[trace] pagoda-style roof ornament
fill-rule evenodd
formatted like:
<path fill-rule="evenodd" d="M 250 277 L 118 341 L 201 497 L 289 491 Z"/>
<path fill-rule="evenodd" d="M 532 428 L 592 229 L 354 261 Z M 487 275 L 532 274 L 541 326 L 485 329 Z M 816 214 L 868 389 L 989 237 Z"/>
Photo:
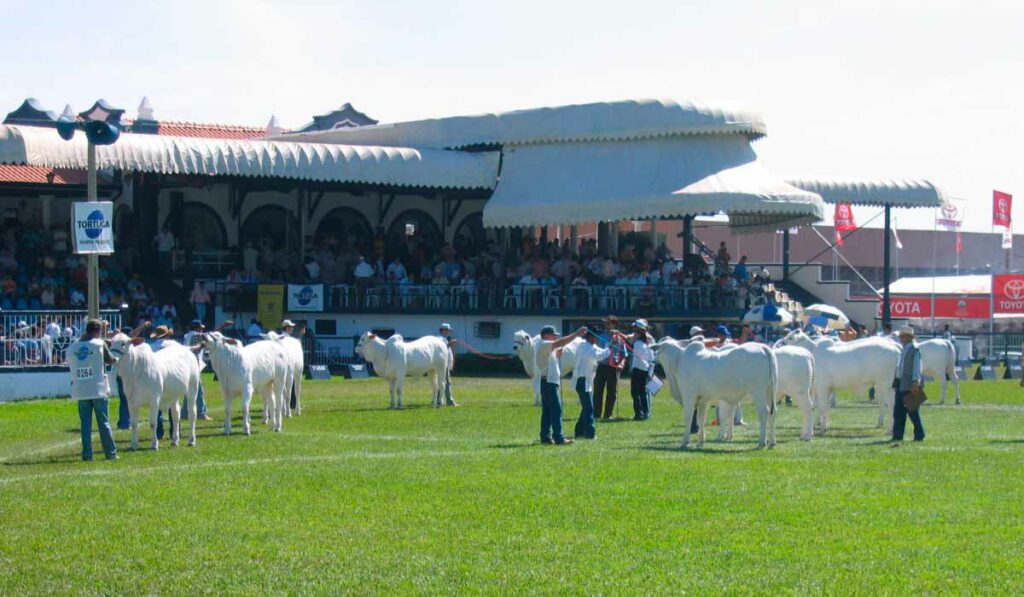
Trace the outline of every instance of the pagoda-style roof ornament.
<path fill-rule="evenodd" d="M 99 99 L 88 109 L 79 113 L 79 117 L 87 121 L 102 121 L 110 124 L 119 125 L 125 110 L 113 106 L 103 99 Z"/>
<path fill-rule="evenodd" d="M 10 124 L 34 126 L 49 127 L 55 127 L 58 117 L 54 112 L 46 110 L 38 100 L 34 98 L 27 98 L 23 102 L 17 109 L 7 114 L 3 124 Z"/>
<path fill-rule="evenodd" d="M 371 118 L 364 113 L 357 110 L 349 103 L 345 103 L 341 108 L 325 114 L 313 117 L 313 122 L 308 124 L 297 132 L 321 131 L 342 128 L 352 128 L 377 124 L 379 122 Z"/>

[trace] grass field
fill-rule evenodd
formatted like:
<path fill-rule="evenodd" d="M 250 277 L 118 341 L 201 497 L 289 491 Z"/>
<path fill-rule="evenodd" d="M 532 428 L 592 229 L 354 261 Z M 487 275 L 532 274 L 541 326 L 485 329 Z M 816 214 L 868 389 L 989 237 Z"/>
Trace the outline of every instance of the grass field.
<path fill-rule="evenodd" d="M 665 392 L 656 398 L 652 421 L 599 423 L 597 440 L 561 448 L 537 444 L 538 419 L 526 379 L 456 379 L 460 408 L 429 409 L 425 379 L 407 386 L 407 410 L 386 411 L 386 388 L 380 380 L 307 382 L 304 415 L 286 421 L 283 434 L 273 434 L 257 423 L 252 437 L 221 436 L 222 412 L 217 383 L 205 379 L 215 421 L 202 423 L 198 447 L 123 452 L 121 461 L 78 462 L 77 412 L 70 402 L 58 400 L 0 404 L 0 594 L 465 593 L 828 593 L 833 594 L 1020 593 L 1024 586 L 1024 391 L 1013 382 L 964 382 L 964 406 L 926 406 L 927 442 L 892 449 L 873 425 L 877 411 L 862 397 L 841 399 L 830 436 L 800 443 L 798 409 L 782 408 L 777 449 L 755 451 L 756 425 L 739 429 L 732 444 L 709 443 L 704 451 L 679 452 L 681 410 Z M 574 395 L 567 401 L 566 420 L 579 414 Z M 116 432 L 120 450 L 127 450 L 127 432 Z"/>

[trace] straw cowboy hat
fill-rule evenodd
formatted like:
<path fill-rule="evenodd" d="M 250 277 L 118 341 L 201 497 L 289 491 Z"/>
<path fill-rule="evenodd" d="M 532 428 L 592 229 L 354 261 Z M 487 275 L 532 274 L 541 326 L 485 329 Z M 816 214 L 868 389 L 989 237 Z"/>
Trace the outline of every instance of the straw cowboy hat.
<path fill-rule="evenodd" d="M 173 334 L 173 329 L 172 329 L 165 325 L 159 325 L 150 335 L 150 339 L 158 339 L 165 338 Z"/>
<path fill-rule="evenodd" d="M 915 333 L 912 327 L 908 326 L 904 326 L 898 330 L 898 336 L 903 337 L 908 337 L 913 338 L 915 337 Z"/>

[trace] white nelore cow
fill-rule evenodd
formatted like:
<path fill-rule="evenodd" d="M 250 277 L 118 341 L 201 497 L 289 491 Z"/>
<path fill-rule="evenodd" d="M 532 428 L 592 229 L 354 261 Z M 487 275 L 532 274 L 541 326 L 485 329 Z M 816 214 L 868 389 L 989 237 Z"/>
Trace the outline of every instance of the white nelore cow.
<path fill-rule="evenodd" d="M 894 400 L 894 391 L 891 387 L 901 350 L 888 339 L 878 337 L 868 338 L 847 342 L 836 342 L 831 339 L 814 340 L 800 330 L 795 330 L 780 340 L 781 345 L 802 347 L 811 352 L 815 361 L 813 403 L 817 413 L 817 422 L 823 434 L 829 427 L 830 395 L 841 390 L 863 391 L 874 386 L 879 410 L 877 427 L 886 427 L 891 432 L 892 422 L 891 416 Z"/>
<path fill-rule="evenodd" d="M 131 424 L 131 450 L 138 449 L 138 429 L 141 407 L 147 407 L 152 435 L 151 447 L 154 451 L 160 449 L 156 431 L 158 416 L 161 410 L 170 409 L 171 443 L 175 446 L 180 442 L 180 398 L 186 398 L 191 431 L 188 446 L 194 446 L 196 442 L 196 403 L 200 380 L 200 371 L 198 361 L 190 350 L 177 342 L 167 341 L 163 349 L 156 352 L 140 338 L 133 339 L 121 332 L 111 339 L 111 354 L 116 359 L 115 370 L 122 381 L 129 408 Z"/>
<path fill-rule="evenodd" d="M 659 343 L 653 344 L 657 359 L 669 375 L 670 370 L 675 370 L 673 395 L 678 391 L 684 414 L 682 448 L 688 448 L 691 421 L 695 410 L 698 427 L 698 448 L 704 445 L 706 414 L 709 404 L 715 400 L 723 401 L 730 409 L 747 397 L 753 399 L 759 415 L 760 430 L 759 447 L 775 446 L 775 396 L 777 392 L 778 368 L 776 357 L 770 348 L 761 344 L 749 343 L 724 350 L 714 350 L 706 348 L 701 337 L 695 337 L 690 341 Z"/>
<path fill-rule="evenodd" d="M 224 433 L 231 434 L 232 404 L 235 397 L 240 398 L 243 415 L 243 431 L 245 435 L 251 435 L 250 407 L 253 396 L 258 393 L 264 397 L 264 413 L 271 425 L 273 431 L 280 432 L 282 428 L 280 401 L 284 399 L 285 380 L 288 373 L 288 361 L 283 347 L 278 342 L 260 341 L 243 346 L 238 340 L 226 337 L 215 331 L 203 335 L 203 340 L 209 351 L 210 360 L 221 386 L 225 409 Z"/>
<path fill-rule="evenodd" d="M 784 396 L 790 396 L 795 400 L 801 411 L 803 422 L 803 426 L 800 439 L 804 441 L 810 441 L 813 434 L 812 409 L 814 404 L 813 393 L 813 385 L 815 373 L 815 360 L 813 354 L 806 349 L 796 346 L 784 346 L 772 349 L 778 362 L 779 377 L 776 398 L 776 402 L 780 401 Z M 732 417 L 727 417 L 728 421 L 732 421 Z"/>
<path fill-rule="evenodd" d="M 536 354 L 538 345 L 542 341 L 539 335 L 531 336 L 524 330 L 518 330 L 514 335 L 513 350 L 521 360 L 527 375 L 533 380 L 535 402 L 533 406 L 541 406 L 541 378 L 547 373 L 536 366 Z M 562 348 L 559 360 L 561 372 L 564 378 L 572 373 L 576 361 L 577 349 L 585 341 L 581 338 L 577 338 Z"/>
<path fill-rule="evenodd" d="M 295 401 L 295 415 L 301 415 L 301 389 L 304 367 L 304 355 L 301 340 L 286 334 L 281 334 L 271 331 L 262 335 L 263 338 L 280 343 L 284 349 L 288 362 L 288 367 L 281 409 L 283 415 L 290 418 L 292 414 L 290 400 L 294 389 Z"/>
<path fill-rule="evenodd" d="M 404 407 L 403 396 L 405 378 L 428 374 L 431 380 L 433 396 L 432 404 L 439 408 L 444 402 L 444 385 L 453 364 L 451 352 L 445 341 L 437 336 L 425 336 L 411 342 L 405 342 L 401 335 L 396 334 L 384 341 L 371 332 L 366 332 L 360 337 L 355 351 L 372 365 L 377 375 L 389 381 L 390 403 L 389 408 L 400 409 Z"/>

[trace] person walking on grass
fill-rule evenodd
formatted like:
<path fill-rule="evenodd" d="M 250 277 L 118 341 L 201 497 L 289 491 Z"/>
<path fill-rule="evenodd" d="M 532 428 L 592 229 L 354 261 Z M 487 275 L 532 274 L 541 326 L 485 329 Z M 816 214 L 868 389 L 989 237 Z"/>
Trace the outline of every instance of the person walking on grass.
<path fill-rule="evenodd" d="M 581 413 L 575 427 L 575 438 L 594 439 L 596 435 L 593 395 L 594 383 L 598 363 L 608 359 L 612 350 L 611 346 L 602 348 L 597 345 L 598 337 L 593 331 L 588 329 L 583 337 L 587 342 L 578 348 L 575 365 L 573 370 L 574 380 L 574 386 L 581 404 Z"/>
<path fill-rule="evenodd" d="M 903 442 L 906 422 L 908 415 L 914 427 L 914 441 L 923 441 L 925 437 L 925 431 L 920 416 L 920 408 L 909 411 L 906 406 L 904 399 L 913 391 L 923 390 L 923 378 L 920 352 L 916 342 L 913 328 L 905 327 L 899 330 L 899 341 L 903 346 L 895 373 L 893 387 L 896 391 L 893 414 L 893 442 Z M 894 443 L 894 447 L 900 444 Z"/>
<path fill-rule="evenodd" d="M 618 331 L 619 321 L 616 316 L 608 316 L 603 319 L 605 332 L 608 336 L 611 349 L 608 357 L 597 364 L 593 387 L 593 395 L 595 417 L 607 422 L 612 419 L 617 398 L 617 383 L 624 367 L 627 356 L 627 351 Z"/>
<path fill-rule="evenodd" d="M 90 319 L 87 323 L 83 337 L 71 345 L 67 352 L 67 361 L 71 377 L 71 399 L 77 401 L 80 422 L 83 461 L 93 460 L 91 423 L 94 413 L 105 456 L 109 461 L 118 459 L 117 451 L 108 417 L 108 403 L 110 390 L 105 371 L 106 365 L 113 365 L 115 361 L 103 339 L 103 323 L 97 319 Z"/>
<path fill-rule="evenodd" d="M 442 339 L 447 344 L 449 352 L 449 356 L 453 364 L 454 354 L 453 352 L 456 339 L 453 335 L 453 327 L 448 323 L 442 323 L 439 329 L 439 333 Z M 445 397 L 446 405 L 451 406 L 458 406 L 453 396 L 451 377 L 451 368 L 446 368 L 444 381 L 445 387 Z"/>
<path fill-rule="evenodd" d="M 654 355 L 649 345 L 653 342 L 649 334 L 649 323 L 644 319 L 637 319 L 633 325 L 633 333 L 625 339 L 632 344 L 632 360 L 630 374 L 630 388 L 633 401 L 634 421 L 643 421 L 649 419 L 651 415 L 651 401 L 649 393 L 646 387 L 654 366 Z"/>
<path fill-rule="evenodd" d="M 540 332 L 541 341 L 537 348 L 536 365 L 544 373 L 541 379 L 541 387 L 542 405 L 540 439 L 542 444 L 564 445 L 573 443 L 574 440 L 564 436 L 562 425 L 562 417 L 563 411 L 560 393 L 560 384 L 561 372 L 559 359 L 562 348 L 576 338 L 585 334 L 585 328 L 581 328 L 572 334 L 559 338 L 554 326 L 548 325 L 542 328 Z"/>

